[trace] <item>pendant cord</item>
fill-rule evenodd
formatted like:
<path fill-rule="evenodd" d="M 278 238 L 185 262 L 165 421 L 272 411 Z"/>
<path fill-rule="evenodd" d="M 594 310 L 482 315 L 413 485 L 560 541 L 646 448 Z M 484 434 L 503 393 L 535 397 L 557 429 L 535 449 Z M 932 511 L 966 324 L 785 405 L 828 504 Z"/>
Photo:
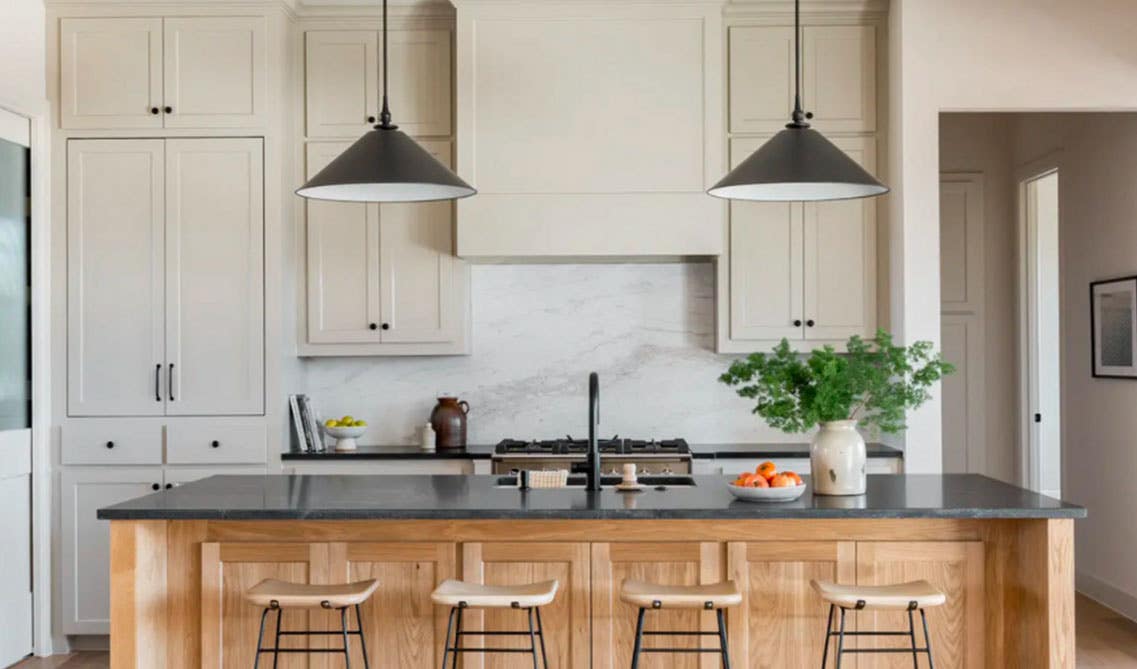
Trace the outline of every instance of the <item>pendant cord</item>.
<path fill-rule="evenodd" d="M 398 127 L 391 123 L 391 114 L 388 103 L 388 25 L 388 4 L 387 0 L 382 0 L 382 34 L 383 42 L 382 65 L 382 109 L 380 115 L 380 122 L 377 128 L 382 129 L 394 129 Z"/>
<path fill-rule="evenodd" d="M 795 57 L 795 83 L 794 106 L 791 123 L 786 126 L 790 128 L 807 128 L 811 125 L 805 120 L 806 116 L 802 108 L 800 91 L 801 81 L 801 52 L 800 37 L 801 33 L 800 22 L 800 0 L 795 0 L 794 7 L 794 35 Z"/>

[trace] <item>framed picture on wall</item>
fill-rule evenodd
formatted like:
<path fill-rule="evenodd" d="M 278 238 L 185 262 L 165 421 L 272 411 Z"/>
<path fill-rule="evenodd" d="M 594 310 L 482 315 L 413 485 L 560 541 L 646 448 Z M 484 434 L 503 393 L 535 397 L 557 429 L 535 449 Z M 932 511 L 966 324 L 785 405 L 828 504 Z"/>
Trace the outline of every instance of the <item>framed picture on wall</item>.
<path fill-rule="evenodd" d="M 1101 378 L 1124 378 L 1137 379 L 1137 277 L 1118 278 L 1090 283 L 1091 311 L 1091 331 L 1093 376 Z"/>

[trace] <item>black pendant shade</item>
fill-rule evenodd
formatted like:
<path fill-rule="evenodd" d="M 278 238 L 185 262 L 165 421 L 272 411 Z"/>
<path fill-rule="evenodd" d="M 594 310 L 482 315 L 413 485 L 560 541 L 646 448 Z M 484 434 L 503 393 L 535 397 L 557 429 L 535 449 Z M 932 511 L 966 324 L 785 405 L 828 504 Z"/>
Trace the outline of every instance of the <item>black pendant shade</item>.
<path fill-rule="evenodd" d="M 312 199 L 373 202 L 417 202 L 463 198 L 475 194 L 475 190 L 403 132 L 393 128 L 376 127 L 358 140 L 296 191 L 299 196 Z"/>
<path fill-rule="evenodd" d="M 761 201 L 813 201 L 846 199 L 876 196 L 889 191 L 886 187 L 820 133 L 808 127 L 798 127 L 791 124 L 760 147 L 708 191 L 710 195 L 730 199 Z"/>

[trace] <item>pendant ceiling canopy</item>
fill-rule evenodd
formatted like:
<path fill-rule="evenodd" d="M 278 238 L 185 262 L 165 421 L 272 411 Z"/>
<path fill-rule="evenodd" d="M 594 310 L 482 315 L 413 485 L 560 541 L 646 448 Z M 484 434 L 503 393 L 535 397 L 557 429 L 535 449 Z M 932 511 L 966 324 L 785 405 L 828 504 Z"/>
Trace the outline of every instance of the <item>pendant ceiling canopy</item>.
<path fill-rule="evenodd" d="M 816 201 L 860 198 L 884 194 L 889 189 L 821 134 L 810 127 L 800 103 L 800 0 L 795 0 L 795 105 L 790 123 L 731 171 L 707 192 L 711 195 L 727 199 L 759 201 Z"/>
<path fill-rule="evenodd" d="M 474 195 L 476 191 L 453 172 L 392 123 L 388 103 L 387 0 L 383 0 L 383 93 L 380 123 L 353 144 L 295 192 L 302 197 L 313 199 L 362 202 L 418 202 L 456 199 Z"/>

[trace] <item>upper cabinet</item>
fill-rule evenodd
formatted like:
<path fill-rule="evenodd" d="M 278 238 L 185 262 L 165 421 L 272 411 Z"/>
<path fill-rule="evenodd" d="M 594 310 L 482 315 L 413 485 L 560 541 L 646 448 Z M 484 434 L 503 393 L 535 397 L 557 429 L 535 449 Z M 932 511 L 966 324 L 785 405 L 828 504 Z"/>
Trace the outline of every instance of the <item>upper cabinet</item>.
<path fill-rule="evenodd" d="M 817 129 L 824 132 L 871 132 L 876 130 L 876 28 L 870 25 L 805 26 L 802 30 L 802 103 Z M 729 103 L 730 129 L 732 133 L 770 133 L 781 129 L 788 122 L 794 100 L 794 32 L 792 27 L 777 26 L 736 25 L 729 28 L 730 88 Z"/>
<path fill-rule="evenodd" d="M 347 31 L 309 31 L 305 33 L 306 69 L 306 134 L 312 138 L 357 138 L 377 122 L 381 106 L 379 82 L 381 64 L 380 35 L 373 31 L 351 30 Z M 389 73 L 390 97 L 394 122 L 406 133 L 416 136 L 450 136 L 452 127 L 451 78 L 451 31 L 439 29 L 425 30 L 390 30 L 388 48 L 391 65 Z"/>
<path fill-rule="evenodd" d="M 60 111 L 61 126 L 66 129 L 242 128 L 263 125 L 267 102 L 266 22 L 262 17 L 186 18 L 66 18 L 61 20 L 60 72 L 61 76 Z"/>

